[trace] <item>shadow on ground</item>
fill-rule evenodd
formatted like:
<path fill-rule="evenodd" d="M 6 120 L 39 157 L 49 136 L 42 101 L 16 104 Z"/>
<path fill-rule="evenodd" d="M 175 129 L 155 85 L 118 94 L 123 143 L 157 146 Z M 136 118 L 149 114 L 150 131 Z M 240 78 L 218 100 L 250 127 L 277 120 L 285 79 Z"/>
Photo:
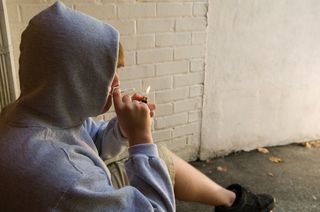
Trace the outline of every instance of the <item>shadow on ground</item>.
<path fill-rule="evenodd" d="M 270 152 L 267 154 L 263 154 L 255 150 L 250 152 L 242 152 L 233 154 L 223 158 L 216 158 L 212 160 L 204 162 L 192 162 L 191 164 L 199 170 L 221 185 L 226 186 L 232 183 L 238 183 L 244 185 L 251 190 L 258 193 L 268 193 L 273 195 L 276 200 L 276 206 L 273 212 L 320 212 L 320 148 L 308 148 L 296 145 L 283 146 L 268 148 Z M 177 201 L 177 212 L 206 212 L 213 211 L 213 208 L 207 205 Z M 283 163 L 273 163 L 268 158 L 272 156 L 276 156 L 283 159 Z M 218 166 L 228 168 L 225 172 L 216 170 Z"/>

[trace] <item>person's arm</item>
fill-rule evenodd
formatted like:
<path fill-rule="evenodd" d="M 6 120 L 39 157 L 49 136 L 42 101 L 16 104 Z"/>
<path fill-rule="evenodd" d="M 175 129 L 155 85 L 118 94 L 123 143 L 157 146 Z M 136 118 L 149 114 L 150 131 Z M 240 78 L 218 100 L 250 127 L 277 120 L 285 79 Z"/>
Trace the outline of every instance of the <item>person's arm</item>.
<path fill-rule="evenodd" d="M 73 171 L 71 186 L 58 198 L 53 211 L 125 211 L 132 212 L 139 211 L 143 212 L 148 211 L 157 211 L 170 212 L 175 211 L 175 201 L 173 189 L 167 169 L 164 163 L 159 157 L 156 145 L 152 144 L 143 144 L 134 146 L 129 148 L 129 158 L 125 165 L 130 183 L 130 186 L 126 186 L 120 189 L 116 189 L 112 187 L 110 179 L 105 171 L 99 166 L 91 162 L 95 160 L 89 157 L 95 157 L 92 152 L 86 153 L 83 151 L 69 151 L 69 157 L 67 158 L 70 162 L 67 168 L 69 173 Z"/>
<path fill-rule="evenodd" d="M 128 140 L 122 134 L 120 130 L 117 118 L 116 117 L 108 121 L 103 121 L 95 122 L 92 118 L 88 118 L 84 123 L 83 126 L 85 130 L 90 136 L 94 142 L 96 146 L 100 156 L 103 160 L 107 160 L 111 158 L 115 157 L 125 150 L 128 146 Z"/>

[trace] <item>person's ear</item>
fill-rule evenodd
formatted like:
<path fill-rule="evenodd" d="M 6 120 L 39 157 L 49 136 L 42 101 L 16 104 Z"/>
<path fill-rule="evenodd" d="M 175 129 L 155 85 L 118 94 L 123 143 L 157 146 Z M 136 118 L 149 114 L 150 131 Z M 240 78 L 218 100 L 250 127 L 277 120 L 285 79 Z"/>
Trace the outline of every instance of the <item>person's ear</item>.
<path fill-rule="evenodd" d="M 118 57 L 118 61 L 117 68 L 123 67 L 125 63 L 125 60 L 124 51 L 123 47 L 121 43 L 119 43 L 119 48 Z"/>

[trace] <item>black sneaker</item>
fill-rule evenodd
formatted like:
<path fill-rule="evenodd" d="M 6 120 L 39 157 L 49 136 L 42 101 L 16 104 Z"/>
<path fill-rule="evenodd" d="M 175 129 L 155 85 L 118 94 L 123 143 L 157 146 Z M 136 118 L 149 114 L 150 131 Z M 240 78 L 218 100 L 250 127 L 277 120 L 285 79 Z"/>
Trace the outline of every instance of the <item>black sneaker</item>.
<path fill-rule="evenodd" d="M 236 199 L 234 203 L 231 207 L 219 206 L 215 207 L 215 212 L 267 212 L 271 211 L 274 207 L 274 200 L 272 196 L 265 194 L 254 194 L 248 190 L 237 184 L 233 184 L 227 187 L 227 189 L 236 193 Z"/>

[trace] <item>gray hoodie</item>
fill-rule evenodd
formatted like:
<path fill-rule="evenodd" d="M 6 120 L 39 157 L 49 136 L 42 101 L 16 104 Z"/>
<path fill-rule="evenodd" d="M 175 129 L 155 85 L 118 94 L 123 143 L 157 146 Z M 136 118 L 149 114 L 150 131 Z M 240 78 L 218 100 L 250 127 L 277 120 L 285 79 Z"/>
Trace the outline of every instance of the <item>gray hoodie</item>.
<path fill-rule="evenodd" d="M 110 84 L 115 73 L 119 43 L 119 33 L 111 26 L 89 16 L 66 7 L 62 2 L 58 2 L 31 19 L 21 38 L 19 65 L 19 74 L 21 89 L 21 94 L 17 101 L 5 108 L 1 113 L 0 122 L 0 211 L 175 211 L 175 204 L 173 190 L 169 175 L 164 163 L 158 156 L 157 147 L 153 144 L 137 145 L 129 148 L 129 158 L 125 165 L 130 185 L 120 189 L 113 188 L 110 178 L 110 173 L 103 161 L 116 156 L 126 148 L 126 141 L 120 134 L 116 118 L 108 122 L 102 122 L 96 123 L 89 117 L 101 114 L 105 105 Z"/>

